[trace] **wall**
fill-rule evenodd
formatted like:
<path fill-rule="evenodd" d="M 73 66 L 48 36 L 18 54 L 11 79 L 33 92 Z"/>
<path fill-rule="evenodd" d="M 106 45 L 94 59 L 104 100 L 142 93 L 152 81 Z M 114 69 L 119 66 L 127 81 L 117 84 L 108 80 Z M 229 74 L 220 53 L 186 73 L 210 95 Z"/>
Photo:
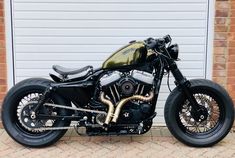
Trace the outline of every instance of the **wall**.
<path fill-rule="evenodd" d="M 235 1 L 231 0 L 218 0 L 216 1 L 215 20 L 215 24 L 214 45 L 214 51 L 213 76 L 213 80 L 224 86 L 229 92 L 230 96 L 234 99 L 233 100 L 235 104 Z"/>
<path fill-rule="evenodd" d="M 6 62 L 6 57 L 5 40 L 5 35 L 4 18 L 4 1 L 2 0 L 0 0 L 0 105 L 1 105 L 4 97 L 6 93 L 7 87 L 7 79 Z M 0 107 L 1 110 L 1 106 Z"/>

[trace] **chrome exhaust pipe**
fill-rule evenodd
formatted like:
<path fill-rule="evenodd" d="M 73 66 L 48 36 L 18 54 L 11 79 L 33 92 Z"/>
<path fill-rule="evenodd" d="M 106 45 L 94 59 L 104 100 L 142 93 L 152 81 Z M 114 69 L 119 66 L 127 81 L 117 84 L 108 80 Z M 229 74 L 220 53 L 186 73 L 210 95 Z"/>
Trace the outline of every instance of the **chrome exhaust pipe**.
<path fill-rule="evenodd" d="M 115 114 L 114 111 L 114 107 L 113 103 L 109 100 L 105 98 L 105 96 L 104 92 L 102 92 L 100 98 L 103 103 L 107 105 L 108 105 L 108 111 L 104 124 L 108 125 L 110 122 L 112 117 L 112 122 L 116 123 L 117 120 L 120 114 L 120 112 L 122 108 L 128 101 L 133 100 L 150 101 L 153 99 L 154 95 L 154 93 L 152 92 L 150 92 L 149 96 L 134 95 L 130 97 L 123 99 L 117 104 L 115 111 Z"/>
<path fill-rule="evenodd" d="M 115 112 L 113 115 L 112 122 L 116 123 L 117 120 L 120 114 L 120 112 L 122 108 L 128 101 L 133 100 L 149 101 L 153 99 L 154 95 L 154 93 L 152 92 L 150 92 L 149 96 L 145 96 L 147 97 L 139 95 L 134 95 L 130 97 L 123 99 L 118 103 L 116 107 Z"/>
<path fill-rule="evenodd" d="M 104 92 L 102 92 L 100 98 L 101 101 L 108 106 L 108 111 L 104 124 L 108 125 L 111 120 L 114 110 L 114 106 L 112 102 L 109 100 L 105 98 L 105 96 Z"/>

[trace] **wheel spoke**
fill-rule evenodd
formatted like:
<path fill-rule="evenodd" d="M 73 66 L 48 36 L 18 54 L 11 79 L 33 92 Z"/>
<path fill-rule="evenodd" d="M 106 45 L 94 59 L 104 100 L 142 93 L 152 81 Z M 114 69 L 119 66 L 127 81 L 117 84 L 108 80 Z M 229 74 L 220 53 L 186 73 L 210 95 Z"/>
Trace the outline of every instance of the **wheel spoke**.
<path fill-rule="evenodd" d="M 217 124 L 219 120 L 220 115 L 220 109 L 218 104 L 214 98 L 206 94 L 200 93 L 198 93 L 193 95 L 197 101 L 199 105 L 204 106 L 208 113 L 208 118 L 203 121 L 196 121 L 191 114 L 191 108 L 190 104 L 188 100 L 185 101 L 180 110 L 179 115 L 179 120 L 180 120 L 182 125 L 185 127 L 186 131 L 190 132 L 191 133 L 203 133 L 208 131 L 214 128 Z"/>
<path fill-rule="evenodd" d="M 39 100 L 41 94 L 37 93 L 30 93 L 23 97 L 20 101 L 17 108 L 17 115 L 19 122 L 22 126 L 23 127 L 30 132 L 36 133 L 43 132 L 45 131 L 38 131 L 32 130 L 33 127 L 37 128 L 44 127 L 51 127 L 54 125 L 55 121 L 56 120 L 49 119 L 51 120 L 32 120 L 29 116 L 29 114 L 30 110 L 36 105 L 34 104 L 30 104 L 30 102 Z M 57 108 L 52 107 L 48 107 L 42 106 L 43 110 L 39 112 L 42 112 L 48 115 L 57 115 Z M 51 100 L 49 100 L 48 103 L 55 103 Z M 24 119 L 26 119 L 28 120 L 26 124 L 25 125 Z M 27 115 L 24 115 L 24 113 L 28 113 Z M 28 122 L 29 121 L 31 122 Z"/>

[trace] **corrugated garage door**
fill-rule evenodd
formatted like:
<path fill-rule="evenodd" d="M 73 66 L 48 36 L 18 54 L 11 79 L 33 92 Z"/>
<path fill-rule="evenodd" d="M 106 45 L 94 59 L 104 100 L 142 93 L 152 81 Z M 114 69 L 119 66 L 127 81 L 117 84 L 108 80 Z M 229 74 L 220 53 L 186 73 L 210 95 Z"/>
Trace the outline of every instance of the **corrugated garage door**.
<path fill-rule="evenodd" d="M 29 77 L 48 77 L 48 73 L 52 72 L 51 67 L 54 63 L 69 67 L 81 67 L 89 64 L 95 67 L 99 67 L 102 63 L 110 54 L 121 46 L 132 40 L 142 40 L 148 37 L 162 37 L 163 35 L 170 34 L 175 42 L 180 45 L 180 57 L 182 61 L 178 62 L 181 69 L 186 76 L 192 78 L 205 78 L 206 64 L 207 30 L 208 0 L 125 0 L 12 0 L 12 12 L 14 52 L 14 60 L 15 78 L 16 82 Z M 164 123 L 163 112 L 163 107 L 165 100 L 168 95 L 168 90 L 164 79 L 162 89 L 157 107 L 158 116 L 155 121 L 160 124 Z"/>

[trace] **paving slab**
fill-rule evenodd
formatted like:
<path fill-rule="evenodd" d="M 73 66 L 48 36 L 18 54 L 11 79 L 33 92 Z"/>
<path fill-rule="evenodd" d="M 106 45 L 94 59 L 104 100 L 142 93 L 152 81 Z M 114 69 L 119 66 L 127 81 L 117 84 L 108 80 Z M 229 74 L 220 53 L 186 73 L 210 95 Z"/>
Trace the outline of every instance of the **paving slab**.
<path fill-rule="evenodd" d="M 181 143 L 174 138 L 169 132 L 166 128 L 153 128 L 152 130 L 144 135 L 140 136 L 90 136 L 92 137 L 84 136 L 80 136 L 76 134 L 76 132 L 69 130 L 62 139 L 55 144 L 49 147 L 37 149 L 25 147 L 13 141 L 7 134 L 4 129 L 0 129 L 0 158 L 68 158 L 72 157 L 73 158 L 97 158 L 103 157 L 106 158 L 131 158 L 135 157 L 146 158 L 188 158 L 197 158 L 201 157 L 206 158 L 230 158 L 235 157 L 235 133 L 231 131 L 226 138 L 216 145 L 212 147 L 206 148 L 197 148 L 189 147 Z"/>

